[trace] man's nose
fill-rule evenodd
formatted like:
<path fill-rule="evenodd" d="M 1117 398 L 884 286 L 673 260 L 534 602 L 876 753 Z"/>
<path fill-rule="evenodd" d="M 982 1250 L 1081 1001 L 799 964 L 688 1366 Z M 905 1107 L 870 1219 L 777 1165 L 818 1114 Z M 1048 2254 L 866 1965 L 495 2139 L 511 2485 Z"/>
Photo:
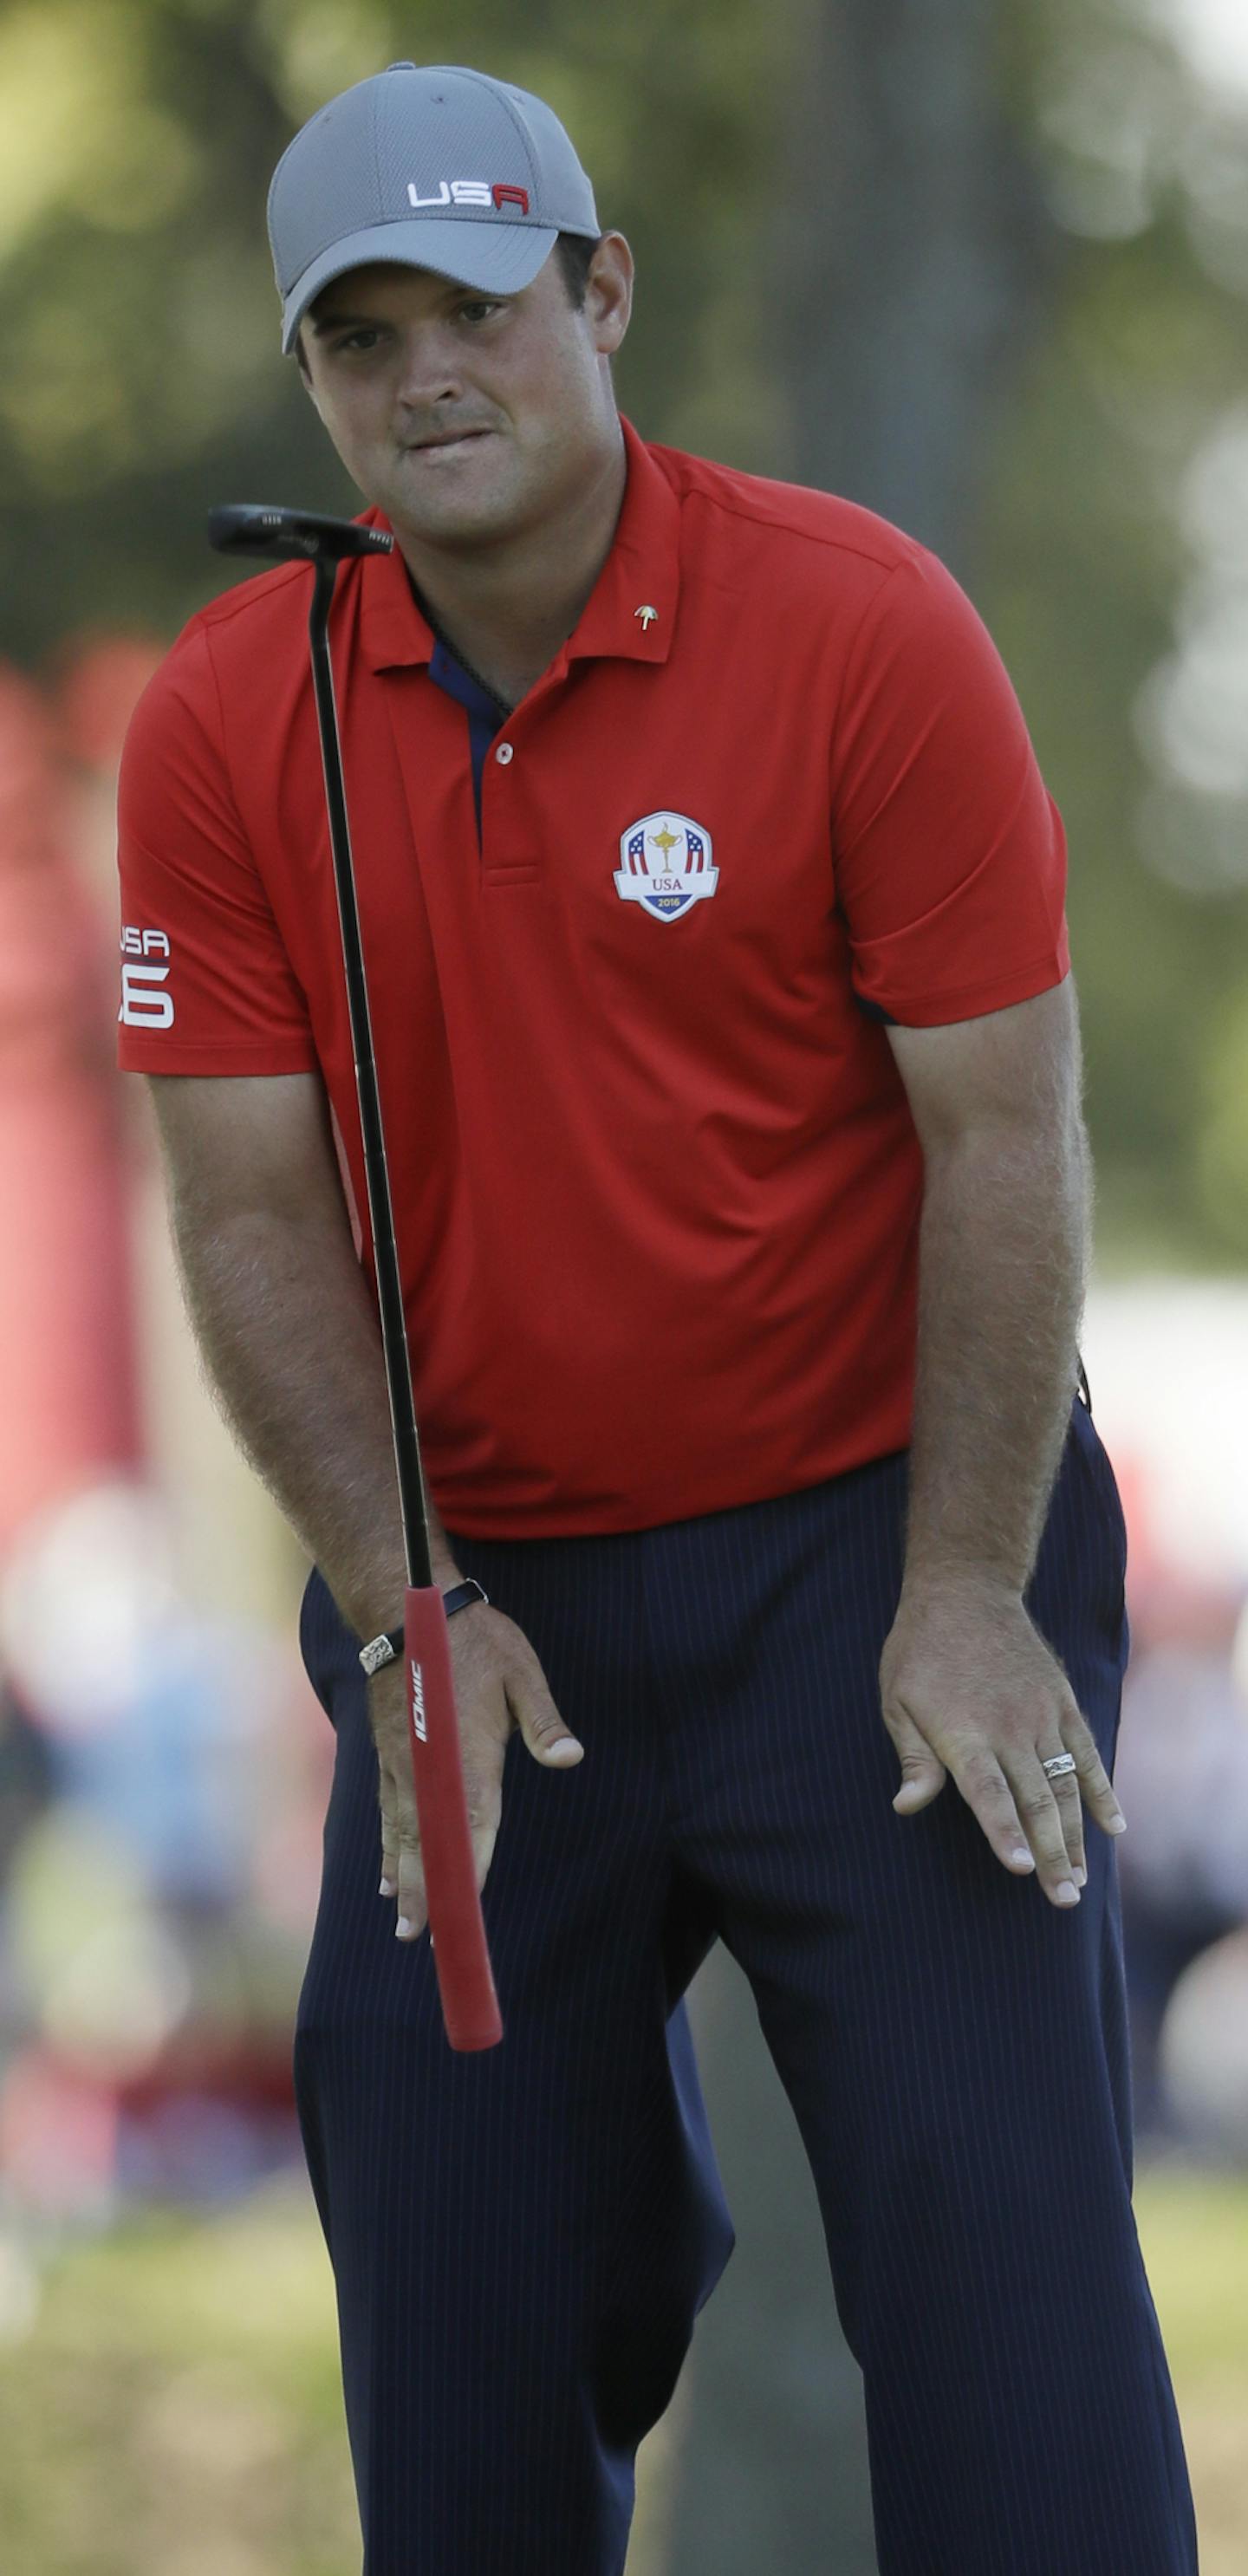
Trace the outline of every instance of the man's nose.
<path fill-rule="evenodd" d="M 458 353 L 449 334 L 438 324 L 413 325 L 404 336 L 398 391 L 400 400 L 411 408 L 424 409 L 443 400 L 456 398 L 462 391 L 462 376 Z"/>

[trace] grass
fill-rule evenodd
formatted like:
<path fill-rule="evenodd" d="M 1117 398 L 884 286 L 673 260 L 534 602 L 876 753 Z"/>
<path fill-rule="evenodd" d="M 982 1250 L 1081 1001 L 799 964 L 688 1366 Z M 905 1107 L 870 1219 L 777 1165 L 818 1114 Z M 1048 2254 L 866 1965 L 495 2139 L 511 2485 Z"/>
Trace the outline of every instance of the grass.
<path fill-rule="evenodd" d="M 50 2270 L 34 2328 L 0 2357 L 0 2528 L 7 2537 L 6 2566 L 19 2576 L 349 2576 L 360 2556 L 338 2374 L 331 2281 L 308 2195 L 294 2188 L 204 2223 L 156 2213 L 61 2257 Z"/>
<path fill-rule="evenodd" d="M 1202 2576 L 1242 2576 L 1248 2565 L 1248 2188 L 1248 2175 L 1215 2175 L 1167 2165 L 1142 2171 L 1135 2196 L 1138 2227 L 1174 2382 L 1196 2502 Z"/>
<path fill-rule="evenodd" d="M 330 2273 L 308 2193 L 300 2180 L 208 2221 L 156 2213 L 61 2255 L 48 2269 L 37 2311 L 23 2330 L 19 2299 L 0 2355 L 0 2519 L 6 2576 L 358 2576 L 360 2551 L 341 2400 Z M 1202 2576 L 1240 2576 L 1248 2563 L 1248 2472 L 1242 2430 L 1248 2419 L 1248 2179 L 1156 2167 L 1142 2175 L 1136 2195 L 1140 2230 L 1178 2392 L 1201 2523 Z M 664 2576 L 659 2538 L 672 2418 L 643 2447 L 629 2576 Z"/>

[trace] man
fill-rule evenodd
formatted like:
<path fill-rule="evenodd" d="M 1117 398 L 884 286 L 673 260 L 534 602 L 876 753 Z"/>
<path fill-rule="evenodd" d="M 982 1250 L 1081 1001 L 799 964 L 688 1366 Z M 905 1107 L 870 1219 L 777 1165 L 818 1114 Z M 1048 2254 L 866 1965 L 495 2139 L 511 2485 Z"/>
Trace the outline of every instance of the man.
<path fill-rule="evenodd" d="M 474 71 L 395 65 L 330 102 L 289 146 L 269 196 L 284 336 L 334 446 L 396 550 L 343 568 L 332 621 L 363 928 L 440 1584 L 482 1587 L 449 1624 L 468 1796 L 506 2039 L 473 2058 L 447 2050 L 428 1944 L 398 1663 L 363 1681 L 360 1646 L 397 1622 L 404 1576 L 306 646 L 302 567 L 246 581 L 191 622 L 135 716 L 122 777 L 121 859 L 130 960 L 120 1058 L 152 1077 L 194 1327 L 241 1441 L 312 1555 L 301 1645 L 338 1740 L 322 1892 L 295 2037 L 299 2116 L 337 2283 L 346 2409 L 371 2576 L 620 2576 L 639 2439 L 661 2413 L 732 2242 L 680 1999 L 716 1936 L 744 1965 L 819 2186 L 839 2307 L 865 2376 L 880 2568 L 889 2576 L 1168 2576 L 1196 2565 L 1181 2438 L 1133 2224 L 1111 1763 L 1126 1650 L 1123 1517 L 1078 1360 L 1089 1201 L 1060 829 L 1002 665 L 968 601 L 929 552 L 865 510 L 647 446 L 616 413 L 609 365 L 629 320 L 633 266 L 549 108 Z"/>

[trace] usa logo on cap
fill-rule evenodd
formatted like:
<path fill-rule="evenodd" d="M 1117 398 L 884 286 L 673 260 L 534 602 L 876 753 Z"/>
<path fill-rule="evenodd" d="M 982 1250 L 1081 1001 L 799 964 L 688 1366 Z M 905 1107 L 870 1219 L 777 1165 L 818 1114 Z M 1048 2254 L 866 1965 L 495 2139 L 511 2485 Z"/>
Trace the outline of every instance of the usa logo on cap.
<path fill-rule="evenodd" d="M 620 840 L 620 866 L 613 877 L 619 898 L 641 902 L 656 919 L 675 920 L 699 898 L 714 896 L 719 872 L 712 862 L 712 843 L 709 831 L 685 816 L 663 809 L 647 816 L 626 829 Z"/>

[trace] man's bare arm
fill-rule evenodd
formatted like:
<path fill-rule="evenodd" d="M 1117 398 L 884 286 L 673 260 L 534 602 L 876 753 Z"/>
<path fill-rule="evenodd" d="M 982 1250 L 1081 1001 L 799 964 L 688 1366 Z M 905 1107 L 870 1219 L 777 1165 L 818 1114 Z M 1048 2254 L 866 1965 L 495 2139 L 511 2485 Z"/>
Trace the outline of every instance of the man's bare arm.
<path fill-rule="evenodd" d="M 1086 1872 L 1082 1803 L 1105 1831 L 1121 1830 L 1121 1810 L 1068 1678 L 1023 1606 L 1070 1422 L 1090 1231 L 1090 1159 L 1080 1111 L 1081 1064 L 1075 991 L 1070 977 L 1048 993 L 972 1021 L 924 1031 L 889 1029 L 925 1158 L 915 1404 L 905 1570 L 898 1612 L 881 1661 L 882 1711 L 904 1772 L 894 1806 L 912 1816 L 936 1796 L 950 1771 L 1004 1866 L 1036 1871 L 1051 1903 L 1076 1903 Z M 1077 1769 L 1050 1781 L 1042 1764 L 1069 1751 Z"/>
<path fill-rule="evenodd" d="M 242 1449 L 322 1572 L 345 1620 L 364 1640 L 401 1622 L 406 1577 L 389 1409 L 378 1320 L 356 1258 L 319 1075 L 151 1078 L 168 1179 L 173 1236 L 188 1309 L 215 1394 Z M 553 1769 L 580 1761 L 582 1749 L 559 1716 L 532 1645 L 499 1609 L 476 1604 L 450 1621 L 450 1647 L 467 1803 L 480 1888 L 488 1871 L 501 1815 L 501 1780 L 507 1739 L 517 1727 L 534 1757 Z M 381 1893 L 398 1897 L 399 1936 L 412 1939 L 424 1927 L 426 1909 L 401 1656 L 371 1678 L 366 1704 L 379 1762 Z M 434 1579 L 444 1589 L 458 1573 L 437 1513 L 430 1512 Z"/>
<path fill-rule="evenodd" d="M 888 1031 L 924 1151 L 925 1176 L 919 1255 L 919 1309 L 905 1582 L 908 1591 L 962 1572 L 1022 1595 L 1031 1577 L 1068 1430 L 1091 1246 L 1092 1164 L 1081 1112 L 1082 1065 L 1074 978 L 1020 1005 L 946 1028 Z"/>
<path fill-rule="evenodd" d="M 315 1073 L 249 1078 L 150 1077 L 167 1176 L 172 1231 L 187 1308 L 217 1401 L 244 1453 L 323 1574 L 345 1620 L 364 1639 L 400 1623 L 406 1577 L 380 1327 L 354 1248 L 322 1083 Z M 444 1588 L 459 1578 L 444 1531 L 431 1508 L 434 1579 Z"/>

